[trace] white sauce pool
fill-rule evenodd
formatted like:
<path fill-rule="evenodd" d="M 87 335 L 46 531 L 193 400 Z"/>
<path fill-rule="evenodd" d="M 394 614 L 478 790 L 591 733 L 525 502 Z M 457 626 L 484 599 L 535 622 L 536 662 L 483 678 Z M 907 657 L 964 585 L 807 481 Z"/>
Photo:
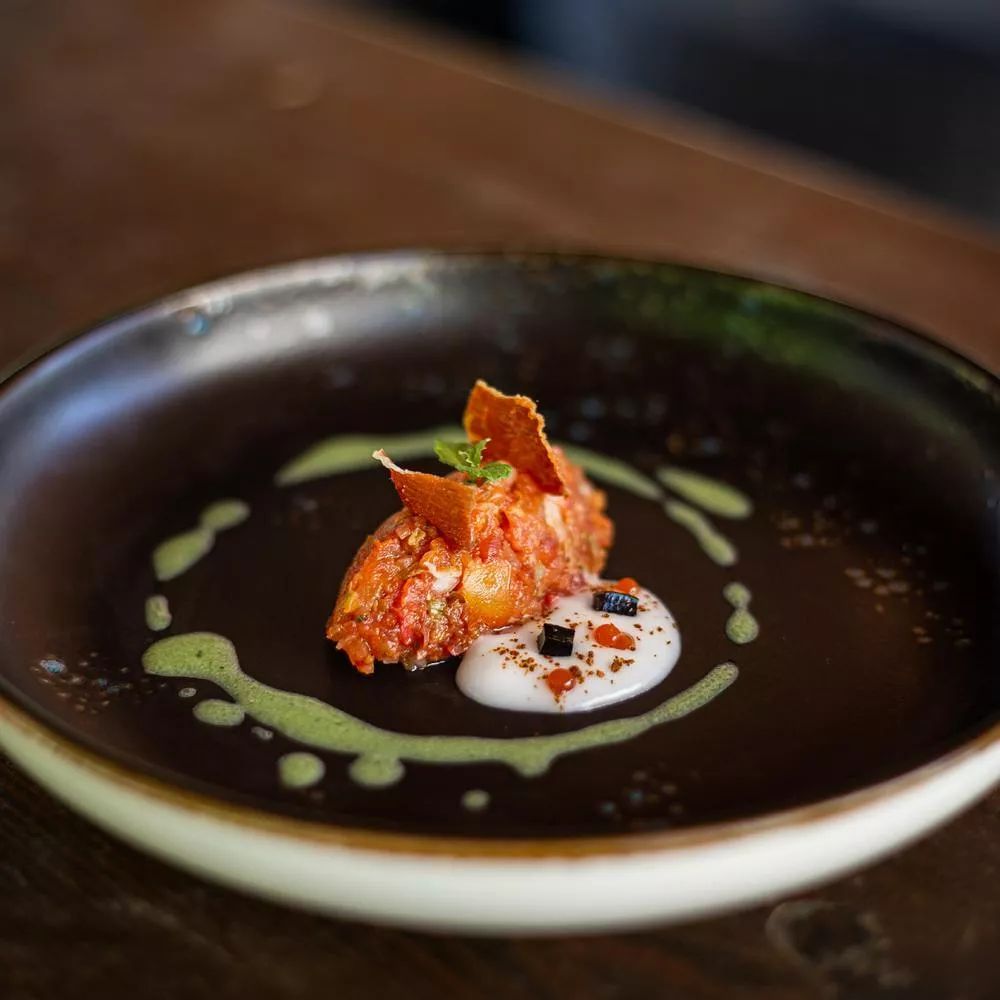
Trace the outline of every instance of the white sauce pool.
<path fill-rule="evenodd" d="M 494 708 L 552 713 L 587 712 L 629 699 L 659 684 L 670 672 L 680 656 L 681 637 L 670 611 L 655 595 L 644 589 L 638 593 L 639 607 L 636 617 L 599 612 L 592 609 L 594 591 L 614 588 L 612 583 L 598 582 L 574 596 L 563 598 L 543 620 L 535 620 L 478 638 L 464 656 L 457 671 L 457 685 L 468 698 Z M 568 656 L 549 656 L 538 653 L 538 637 L 545 622 L 575 628 L 573 652 Z M 598 644 L 593 635 L 596 628 L 609 623 L 635 639 L 634 650 L 613 649 Z M 545 679 L 549 674 L 561 668 L 575 673 L 576 685 L 556 696 Z"/>

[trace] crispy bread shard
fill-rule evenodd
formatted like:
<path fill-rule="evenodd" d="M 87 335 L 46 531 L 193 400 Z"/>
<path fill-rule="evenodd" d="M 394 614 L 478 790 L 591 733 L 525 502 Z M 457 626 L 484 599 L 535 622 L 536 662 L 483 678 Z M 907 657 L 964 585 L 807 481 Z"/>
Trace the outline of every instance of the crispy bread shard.
<path fill-rule="evenodd" d="M 466 432 L 472 443 L 489 437 L 484 456 L 491 461 L 505 461 L 520 472 L 530 474 L 544 492 L 564 496 L 568 487 L 566 474 L 561 466 L 561 458 L 549 443 L 544 431 L 544 419 L 531 399 L 522 395 L 507 396 L 481 380 L 478 380 L 470 393 L 463 420 Z"/>
<path fill-rule="evenodd" d="M 373 455 L 389 472 L 394 486 L 404 506 L 433 525 L 449 543 L 458 548 L 468 548 L 473 544 L 477 495 L 476 487 L 450 477 L 445 477 L 403 469 L 391 461 L 384 451 L 380 450 Z"/>

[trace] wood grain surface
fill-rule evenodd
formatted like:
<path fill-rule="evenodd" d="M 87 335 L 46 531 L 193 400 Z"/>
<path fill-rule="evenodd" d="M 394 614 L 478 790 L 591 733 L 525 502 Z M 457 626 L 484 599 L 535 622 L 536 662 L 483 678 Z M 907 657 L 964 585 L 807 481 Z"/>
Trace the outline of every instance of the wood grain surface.
<path fill-rule="evenodd" d="M 242 0 L 8 0 L 0 6 L 0 363 L 5 364 L 110 312 L 227 272 L 313 254 L 404 245 L 586 247 L 688 259 L 822 291 L 934 332 L 988 364 L 1000 368 L 1000 243 L 971 225 L 669 109 L 627 109 L 567 91 L 495 59 L 335 8 Z M 341 923 L 286 911 L 202 884 L 132 852 L 68 813 L 10 766 L 0 762 L 0 995 L 4 1000 L 297 998 L 468 997 L 610 998 L 885 997 L 987 1000 L 1000 995 L 1000 792 L 924 842 L 853 878 L 726 919 L 628 935 L 535 941 L 432 937 Z"/>

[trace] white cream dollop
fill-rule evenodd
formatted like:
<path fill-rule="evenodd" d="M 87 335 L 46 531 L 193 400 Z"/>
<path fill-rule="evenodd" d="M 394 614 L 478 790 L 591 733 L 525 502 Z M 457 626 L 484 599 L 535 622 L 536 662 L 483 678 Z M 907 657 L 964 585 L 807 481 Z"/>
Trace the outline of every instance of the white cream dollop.
<path fill-rule="evenodd" d="M 631 698 L 659 684 L 675 665 L 682 649 L 679 631 L 667 607 L 653 594 L 643 588 L 638 594 L 639 607 L 635 618 L 593 610 L 593 596 L 596 591 L 614 588 L 612 583 L 595 581 L 580 593 L 561 599 L 544 619 L 538 619 L 479 637 L 464 655 L 457 672 L 457 684 L 464 695 L 481 704 L 502 709 L 551 713 L 588 712 Z M 545 622 L 575 628 L 573 652 L 568 656 L 551 656 L 538 653 L 538 637 Z M 623 650 L 599 645 L 594 635 L 596 628 L 610 623 L 634 639 L 635 649 Z M 559 668 L 574 672 L 574 686 L 556 695 L 545 679 Z"/>

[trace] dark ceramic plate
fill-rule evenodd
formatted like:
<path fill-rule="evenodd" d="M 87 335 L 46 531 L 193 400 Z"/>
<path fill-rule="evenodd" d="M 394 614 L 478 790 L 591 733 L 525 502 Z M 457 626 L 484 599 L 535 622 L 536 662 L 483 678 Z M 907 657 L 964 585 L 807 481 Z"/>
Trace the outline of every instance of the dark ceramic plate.
<path fill-rule="evenodd" d="M 491 838 L 564 838 L 691 827 L 752 818 L 854 792 L 931 762 L 988 734 L 1000 707 L 999 389 L 995 379 L 966 360 L 891 323 L 810 296 L 747 280 L 678 266 L 567 256 L 446 255 L 414 253 L 332 260 L 252 274 L 195 290 L 92 330 L 16 373 L 0 391 L 0 686 L 7 699 L 56 734 L 136 772 L 257 810 L 368 830 Z M 347 562 L 365 534 L 398 505 L 378 467 L 277 488 L 275 471 L 320 438 L 346 433 L 393 434 L 457 421 L 470 385 L 479 378 L 539 400 L 553 436 L 613 456 L 649 474 L 665 460 L 727 481 L 752 497 L 756 511 L 747 520 L 718 523 L 740 552 L 736 567 L 717 566 L 651 501 L 607 485 L 618 534 L 608 574 L 635 576 L 668 601 L 685 642 L 680 664 L 658 689 L 587 718 L 511 714 L 477 706 L 457 693 L 452 663 L 412 675 L 390 666 L 362 678 L 325 642 L 322 629 Z M 140 657 L 156 636 L 145 626 L 144 599 L 158 590 L 170 599 L 173 633 L 210 629 L 234 640 L 245 672 L 276 687 L 306 693 L 393 731 L 510 736 L 563 732 L 602 719 L 637 715 L 696 682 L 721 660 L 738 664 L 738 681 L 704 709 L 619 745 L 564 756 L 544 776 L 527 779 L 500 764 L 408 765 L 404 781 L 376 791 L 349 780 L 348 757 L 325 753 L 326 778 L 310 791 L 286 789 L 276 779 L 276 759 L 298 746 L 278 733 L 262 740 L 251 719 L 227 729 L 193 719 L 186 681 L 145 677 Z M 149 562 L 156 543 L 195 524 L 201 509 L 220 497 L 241 497 L 252 509 L 248 521 L 219 535 L 213 551 L 184 575 L 158 587 Z M 752 588 L 761 638 L 738 648 L 726 639 L 723 585 L 735 578 Z M 469 787 L 490 792 L 487 813 L 463 809 L 460 798 Z M 220 694 L 201 682 L 194 700 Z"/>

